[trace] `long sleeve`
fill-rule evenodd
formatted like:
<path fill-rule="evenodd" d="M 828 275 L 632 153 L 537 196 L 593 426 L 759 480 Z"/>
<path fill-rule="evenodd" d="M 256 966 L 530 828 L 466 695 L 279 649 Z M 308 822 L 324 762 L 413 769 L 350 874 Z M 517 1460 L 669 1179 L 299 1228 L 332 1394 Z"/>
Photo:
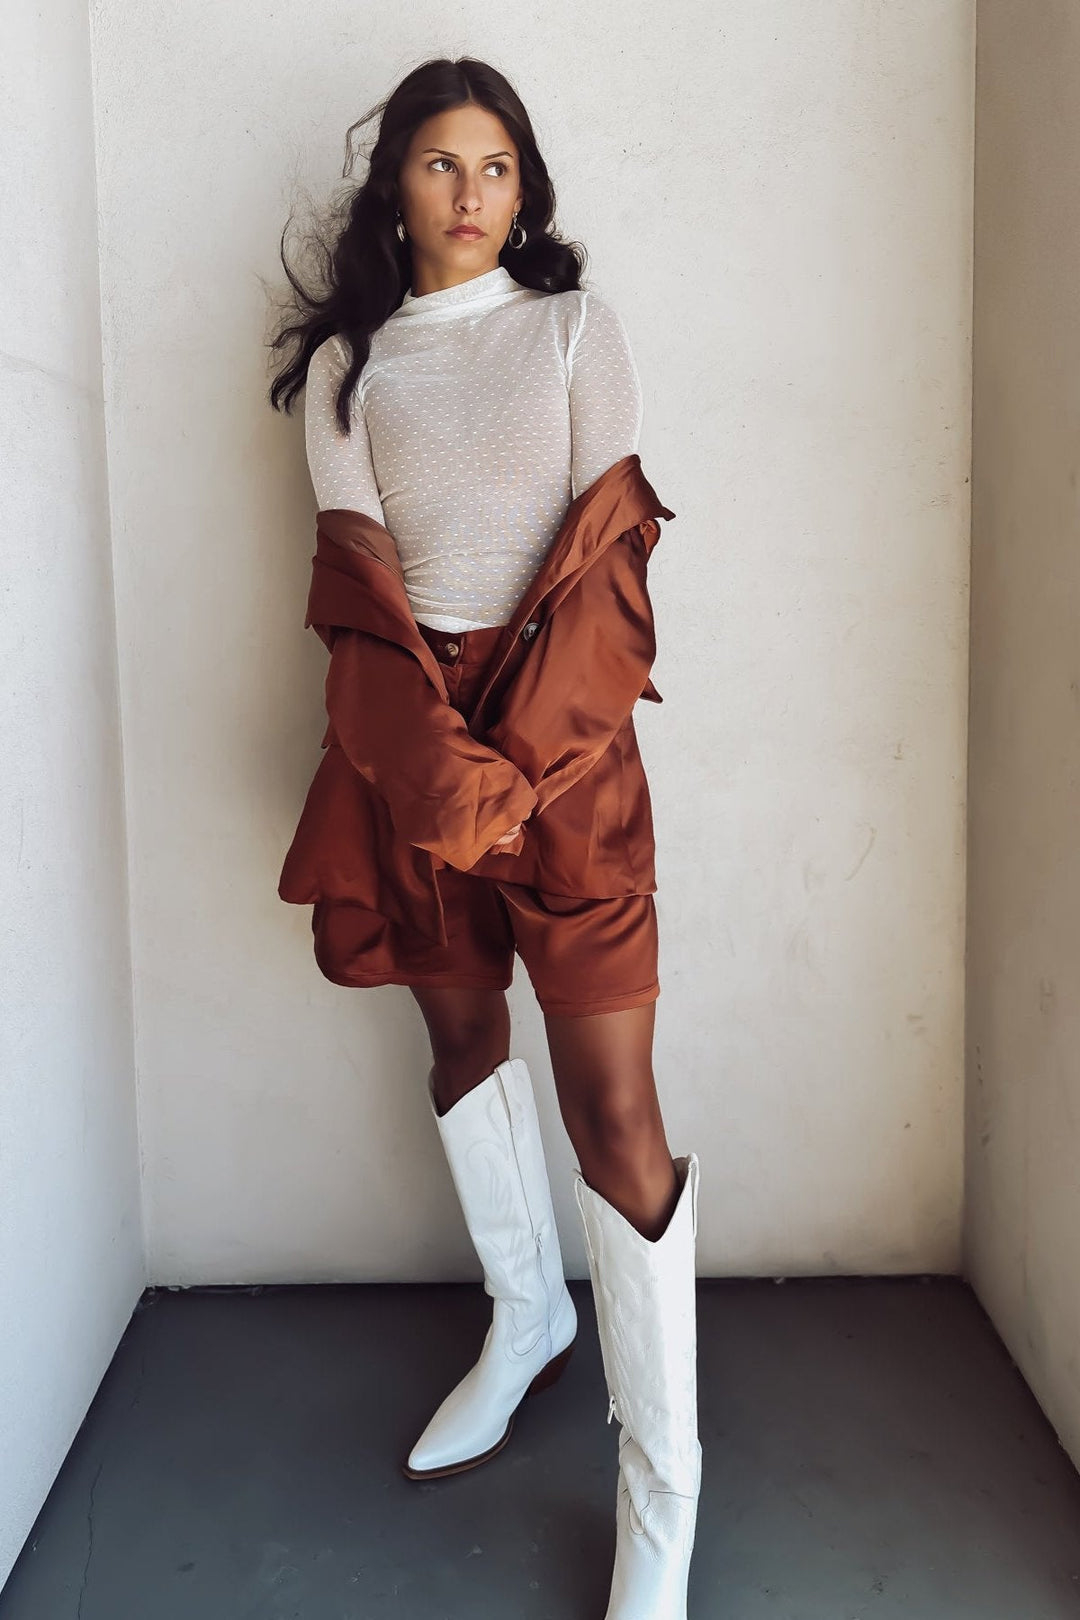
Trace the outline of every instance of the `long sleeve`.
<path fill-rule="evenodd" d="M 307 375 L 304 412 L 306 452 L 310 476 L 320 510 L 343 508 L 360 511 L 386 526 L 374 465 L 370 440 L 359 398 L 353 396 L 351 434 L 342 435 L 335 414 L 336 393 L 347 368 L 343 347 L 335 335 L 319 346 L 312 355 Z"/>
<path fill-rule="evenodd" d="M 624 456 L 638 451 L 643 409 L 640 380 L 625 329 L 613 307 L 589 289 L 584 294 L 582 315 L 568 351 L 569 391 L 572 444 L 572 499 L 587 489 L 609 467 Z"/>
<path fill-rule="evenodd" d="M 645 693 L 656 651 L 654 620 L 648 589 L 648 559 L 659 536 L 659 523 L 651 518 L 633 526 L 609 544 L 540 629 L 493 723 L 483 738 L 517 766 L 537 793 L 536 816 L 592 768 L 631 714 L 636 701 Z M 660 698 L 650 686 L 648 696 Z"/>
<path fill-rule="evenodd" d="M 516 766 L 471 735 L 461 712 L 438 696 L 418 662 L 407 649 L 361 630 L 339 627 L 333 632 L 330 664 L 325 687 L 326 707 L 335 736 L 352 765 L 380 794 L 401 837 L 461 870 L 468 870 L 512 826 L 529 818 L 538 797 Z M 524 836 L 521 832 L 505 852 L 520 854 Z"/>

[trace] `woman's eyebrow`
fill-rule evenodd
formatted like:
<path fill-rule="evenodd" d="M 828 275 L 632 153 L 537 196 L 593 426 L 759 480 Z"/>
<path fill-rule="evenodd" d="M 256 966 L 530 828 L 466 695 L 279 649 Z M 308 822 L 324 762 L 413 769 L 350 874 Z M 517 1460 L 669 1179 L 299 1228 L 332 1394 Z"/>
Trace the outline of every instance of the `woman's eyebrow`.
<path fill-rule="evenodd" d="M 460 158 L 460 154 L 453 153 L 445 149 L 433 148 L 428 148 L 423 150 L 421 155 L 425 155 L 429 152 L 437 152 L 455 158 Z M 505 151 L 488 154 L 487 156 L 480 161 L 486 162 L 498 157 L 503 157 L 512 158 L 512 154 Z"/>

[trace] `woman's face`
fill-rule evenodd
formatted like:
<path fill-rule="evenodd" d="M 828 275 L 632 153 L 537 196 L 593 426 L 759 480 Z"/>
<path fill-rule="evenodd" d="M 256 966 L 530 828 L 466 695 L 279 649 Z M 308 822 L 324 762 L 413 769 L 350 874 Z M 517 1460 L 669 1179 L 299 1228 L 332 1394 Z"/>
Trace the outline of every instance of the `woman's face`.
<path fill-rule="evenodd" d="M 468 103 L 427 119 L 415 132 L 399 174 L 400 207 L 412 257 L 412 290 L 415 296 L 444 289 L 494 269 L 511 227 L 513 214 L 523 204 L 517 148 L 500 119 L 485 109 Z M 455 228 L 467 224 L 483 234 L 469 236 L 453 235 Z"/>

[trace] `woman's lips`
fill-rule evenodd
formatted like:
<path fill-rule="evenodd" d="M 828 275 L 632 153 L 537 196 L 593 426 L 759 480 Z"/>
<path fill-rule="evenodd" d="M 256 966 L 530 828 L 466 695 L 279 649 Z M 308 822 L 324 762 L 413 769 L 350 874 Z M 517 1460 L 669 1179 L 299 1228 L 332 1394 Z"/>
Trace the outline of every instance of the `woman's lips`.
<path fill-rule="evenodd" d="M 463 239 L 480 239 L 485 233 L 474 228 L 455 228 L 448 233 Z"/>

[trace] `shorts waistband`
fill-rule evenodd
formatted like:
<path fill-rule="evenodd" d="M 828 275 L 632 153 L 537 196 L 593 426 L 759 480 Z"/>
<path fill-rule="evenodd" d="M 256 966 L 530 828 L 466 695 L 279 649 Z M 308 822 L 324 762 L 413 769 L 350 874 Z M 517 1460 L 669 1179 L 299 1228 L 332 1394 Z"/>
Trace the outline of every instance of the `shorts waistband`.
<path fill-rule="evenodd" d="M 500 625 L 486 626 L 464 631 L 446 631 L 437 629 L 417 621 L 419 631 L 440 662 L 451 665 L 487 662 L 505 626 Z"/>

